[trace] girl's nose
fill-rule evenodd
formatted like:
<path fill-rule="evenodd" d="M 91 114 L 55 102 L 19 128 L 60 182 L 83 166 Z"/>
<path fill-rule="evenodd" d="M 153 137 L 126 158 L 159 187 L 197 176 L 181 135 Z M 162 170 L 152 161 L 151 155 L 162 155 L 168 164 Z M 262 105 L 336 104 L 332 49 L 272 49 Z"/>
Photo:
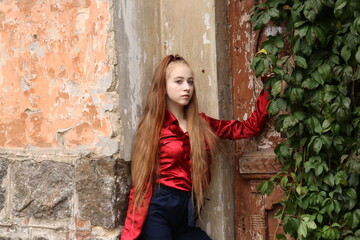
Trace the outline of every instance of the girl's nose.
<path fill-rule="evenodd" d="M 191 88 L 189 83 L 185 81 L 184 90 L 188 92 L 189 90 L 190 92 L 190 88 Z"/>

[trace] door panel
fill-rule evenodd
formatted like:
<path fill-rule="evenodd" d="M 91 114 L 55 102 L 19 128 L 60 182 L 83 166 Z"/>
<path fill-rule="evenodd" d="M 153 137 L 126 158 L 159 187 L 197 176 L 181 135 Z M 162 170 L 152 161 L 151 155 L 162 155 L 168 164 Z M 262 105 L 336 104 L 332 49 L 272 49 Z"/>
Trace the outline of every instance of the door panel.
<path fill-rule="evenodd" d="M 273 218 L 275 213 L 279 207 L 279 202 L 282 197 L 282 193 L 280 189 L 275 189 L 272 195 L 265 197 L 256 192 L 258 184 L 274 175 L 277 171 L 281 169 L 280 165 L 275 163 L 273 149 L 281 139 L 272 127 L 273 123 L 270 119 L 261 136 L 251 139 L 237 141 L 235 145 L 235 179 L 234 183 L 235 191 L 235 230 L 236 240 L 263 240 L 274 239 L 275 232 L 280 233 L 282 230 L 277 228 L 277 220 Z M 231 71 L 233 82 L 232 97 L 234 118 L 241 120 L 249 117 L 254 108 L 255 101 L 262 88 L 262 84 L 260 80 L 256 79 L 250 68 L 251 60 L 255 53 L 259 50 L 260 42 L 264 37 L 262 33 L 254 32 L 249 22 L 250 16 L 250 9 L 258 2 L 253 0 L 230 0 L 229 9 L 229 26 L 231 66 Z"/>

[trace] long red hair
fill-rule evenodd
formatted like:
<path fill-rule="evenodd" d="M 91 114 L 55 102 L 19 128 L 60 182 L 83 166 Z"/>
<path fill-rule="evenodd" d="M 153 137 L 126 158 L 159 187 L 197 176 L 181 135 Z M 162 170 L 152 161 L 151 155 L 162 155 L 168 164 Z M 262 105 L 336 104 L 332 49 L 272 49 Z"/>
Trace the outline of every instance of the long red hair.
<path fill-rule="evenodd" d="M 132 181 L 134 189 L 134 204 L 135 208 L 139 208 L 143 203 L 144 195 L 148 193 L 153 184 L 156 177 L 157 169 L 157 153 L 159 141 L 159 135 L 164 119 L 166 104 L 166 76 L 168 65 L 177 63 L 188 64 L 185 59 L 178 55 L 169 55 L 164 58 L 156 69 L 152 79 L 151 85 L 146 100 L 143 113 L 135 136 L 132 154 Z M 204 193 L 209 184 L 210 178 L 210 161 L 214 156 L 218 140 L 217 136 L 213 132 L 210 127 L 198 113 L 198 107 L 195 86 L 191 101 L 185 108 L 185 114 L 187 121 L 191 152 L 192 190 L 196 200 L 197 211 L 199 212 L 204 202 Z"/>

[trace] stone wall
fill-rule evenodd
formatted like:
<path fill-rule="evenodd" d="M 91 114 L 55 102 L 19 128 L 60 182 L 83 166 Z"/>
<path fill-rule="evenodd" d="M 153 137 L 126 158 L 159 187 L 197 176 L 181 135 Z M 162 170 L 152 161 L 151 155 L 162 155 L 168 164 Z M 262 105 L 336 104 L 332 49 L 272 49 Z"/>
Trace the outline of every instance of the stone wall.
<path fill-rule="evenodd" d="M 50 240 L 67 239 L 115 239 L 119 232 L 115 228 L 123 221 L 128 190 L 127 186 L 128 166 L 121 160 L 110 157 L 97 158 L 92 156 L 86 156 L 73 159 L 68 163 L 49 160 L 37 161 L 33 159 L 12 160 L 5 158 L 0 158 L 0 178 L 1 183 L 0 196 L 0 239 L 46 239 Z"/>

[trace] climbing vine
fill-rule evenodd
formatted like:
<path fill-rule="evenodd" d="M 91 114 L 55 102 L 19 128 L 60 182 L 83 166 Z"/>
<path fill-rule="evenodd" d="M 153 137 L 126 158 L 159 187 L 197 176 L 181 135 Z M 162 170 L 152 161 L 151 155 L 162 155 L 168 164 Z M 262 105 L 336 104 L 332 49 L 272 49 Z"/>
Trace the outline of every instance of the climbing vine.
<path fill-rule="evenodd" d="M 262 44 L 262 50 L 253 59 L 251 66 L 257 76 L 266 75 L 270 70 L 274 73 L 265 84 L 265 88 L 270 87 L 271 100 L 268 109 L 269 113 L 275 117 L 275 129 L 284 136 L 284 141 L 278 144 L 275 149 L 276 158 L 283 163 L 283 169 L 269 180 L 261 183 L 258 189 L 263 194 L 270 194 L 275 186 L 281 187 L 284 192 L 281 209 L 276 214 L 281 226 L 286 234 L 296 239 L 331 239 L 360 240 L 360 200 L 358 195 L 360 188 L 359 180 L 360 174 L 360 34 L 360 0 L 268 0 L 253 7 L 251 21 L 255 29 L 260 31 L 267 26 L 280 29 L 278 34 L 269 37 Z M 276 239 L 286 239 L 285 234 L 276 233 Z"/>

